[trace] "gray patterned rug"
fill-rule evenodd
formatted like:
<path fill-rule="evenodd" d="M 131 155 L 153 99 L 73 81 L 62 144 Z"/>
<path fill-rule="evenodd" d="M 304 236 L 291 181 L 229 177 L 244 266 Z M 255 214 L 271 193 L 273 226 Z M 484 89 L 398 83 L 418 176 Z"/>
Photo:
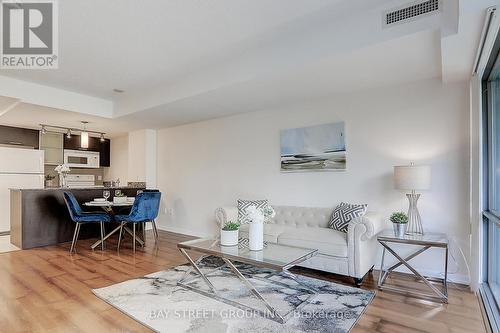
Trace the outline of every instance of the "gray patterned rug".
<path fill-rule="evenodd" d="M 184 265 L 106 287 L 93 290 L 94 294 L 139 322 L 155 331 L 172 333 L 177 332 L 199 333 L 203 332 L 224 333 L 278 332 L 285 333 L 297 333 L 302 332 L 317 333 L 321 332 L 340 333 L 349 332 L 374 297 L 374 292 L 337 284 L 317 279 L 299 276 L 301 283 L 317 291 L 317 295 L 297 311 L 297 306 L 310 295 L 301 285 L 287 276 L 265 269 L 261 269 L 245 264 L 237 264 L 238 269 L 247 277 L 252 276 L 249 280 L 266 299 L 281 313 L 291 313 L 285 324 L 277 323 L 263 304 L 253 296 L 237 277 L 226 268 L 213 272 L 221 263 L 217 258 L 209 257 L 204 259 L 200 266 L 204 273 L 212 272 L 209 277 L 221 297 L 231 299 L 268 313 L 268 319 L 254 312 L 238 308 L 176 285 L 177 281 L 185 275 L 190 266 Z M 209 291 L 200 277 L 188 284 Z M 268 278 L 271 273 L 270 282 L 263 278 Z"/>

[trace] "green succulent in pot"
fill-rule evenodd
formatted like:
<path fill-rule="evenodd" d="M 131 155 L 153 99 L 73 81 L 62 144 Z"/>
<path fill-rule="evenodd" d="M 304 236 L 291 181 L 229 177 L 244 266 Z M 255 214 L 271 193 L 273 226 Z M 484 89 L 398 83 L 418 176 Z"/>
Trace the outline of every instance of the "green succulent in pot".
<path fill-rule="evenodd" d="M 238 230 L 241 224 L 229 221 L 227 222 L 226 222 L 222 228 L 222 230 L 227 231 L 231 231 Z"/>
<path fill-rule="evenodd" d="M 390 221 L 393 223 L 401 224 L 405 224 L 408 223 L 408 217 L 406 213 L 402 212 L 394 212 L 390 217 Z"/>
<path fill-rule="evenodd" d="M 222 227 L 220 233 L 220 244 L 223 246 L 234 246 L 238 245 L 238 239 L 240 224 L 235 222 L 229 221 L 227 221 Z"/>
<path fill-rule="evenodd" d="M 406 213 L 402 212 L 395 212 L 390 216 L 390 220 L 393 224 L 393 228 L 395 236 L 399 238 L 404 238 L 406 231 L 408 221 L 408 217 Z"/>

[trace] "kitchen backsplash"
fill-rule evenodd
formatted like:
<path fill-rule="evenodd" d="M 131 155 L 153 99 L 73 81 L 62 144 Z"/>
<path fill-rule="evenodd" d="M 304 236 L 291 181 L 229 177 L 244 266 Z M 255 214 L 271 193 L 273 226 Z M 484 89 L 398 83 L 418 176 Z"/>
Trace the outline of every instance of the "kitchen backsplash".
<path fill-rule="evenodd" d="M 93 169 L 83 168 L 71 168 L 70 174 L 83 174 L 87 175 L 90 174 L 95 176 L 95 185 L 101 185 L 103 184 L 104 172 L 104 168 L 97 168 Z M 56 176 L 56 177 L 53 182 L 53 186 L 58 186 L 59 182 L 58 172 L 54 171 L 55 166 L 53 165 L 45 165 L 45 175 L 50 174 Z"/>

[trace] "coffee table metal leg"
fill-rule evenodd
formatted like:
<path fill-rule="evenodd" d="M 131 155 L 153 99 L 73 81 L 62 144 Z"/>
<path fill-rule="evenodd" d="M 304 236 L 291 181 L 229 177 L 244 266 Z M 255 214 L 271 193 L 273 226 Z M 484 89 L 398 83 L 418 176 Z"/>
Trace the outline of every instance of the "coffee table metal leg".
<path fill-rule="evenodd" d="M 231 261 L 225 258 L 222 258 L 235 274 L 250 290 L 254 295 L 255 296 L 264 303 L 264 304 L 273 315 L 278 318 L 279 323 L 284 323 L 285 321 L 284 319 L 273 306 L 270 305 L 267 301 L 256 289 L 244 276 L 232 263 Z"/>
<path fill-rule="evenodd" d="M 183 255 L 189 262 L 191 265 L 195 270 L 202 278 L 208 286 L 213 293 L 217 292 L 216 291 L 215 287 L 213 285 L 208 279 L 205 275 L 199 268 L 197 265 L 187 253 L 184 249 L 181 248 L 180 251 Z"/>

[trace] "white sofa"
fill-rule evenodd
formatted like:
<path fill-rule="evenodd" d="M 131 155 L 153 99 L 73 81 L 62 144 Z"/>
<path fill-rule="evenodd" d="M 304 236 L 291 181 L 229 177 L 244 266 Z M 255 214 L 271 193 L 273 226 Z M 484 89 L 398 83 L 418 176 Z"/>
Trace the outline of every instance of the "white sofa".
<path fill-rule="evenodd" d="M 264 237 L 265 241 L 286 245 L 318 249 L 318 254 L 300 265 L 301 266 L 328 272 L 349 276 L 353 278 L 356 285 L 360 285 L 366 273 L 372 269 L 375 264 L 377 248 L 376 234 L 389 226 L 378 213 L 368 212 L 363 216 L 350 222 L 347 233 L 339 232 L 328 227 L 333 208 L 319 208 L 284 206 L 273 206 L 276 214 L 272 222 L 264 225 Z M 215 216 L 220 227 L 227 221 L 238 221 L 238 211 L 236 207 L 222 207 L 216 209 Z M 248 225 L 243 225 L 240 229 L 240 237 L 248 237 Z"/>

